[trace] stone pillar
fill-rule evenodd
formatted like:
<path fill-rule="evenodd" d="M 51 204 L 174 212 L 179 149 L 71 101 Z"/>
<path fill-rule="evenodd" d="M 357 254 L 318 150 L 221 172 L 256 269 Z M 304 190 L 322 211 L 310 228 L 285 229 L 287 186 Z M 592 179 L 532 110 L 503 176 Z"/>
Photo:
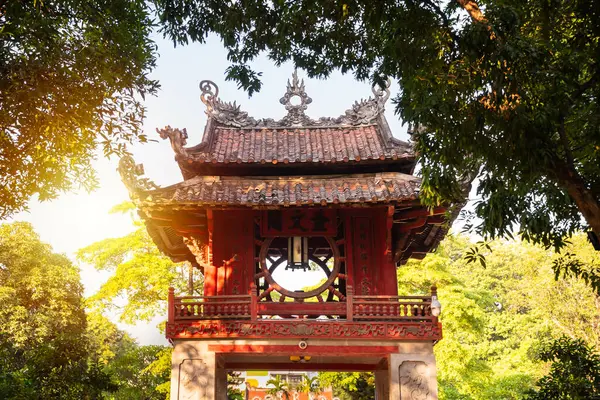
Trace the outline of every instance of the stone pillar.
<path fill-rule="evenodd" d="M 206 351 L 206 346 L 201 342 L 185 341 L 175 343 L 173 351 L 172 362 L 171 385 L 171 400 L 219 400 L 226 399 L 226 372 L 225 375 L 225 397 L 217 397 L 217 380 L 222 381 L 223 373 L 218 376 L 215 353 Z"/>
<path fill-rule="evenodd" d="M 438 400 L 436 363 L 431 345 L 428 350 L 426 346 L 408 346 L 407 350 L 411 350 L 416 352 L 393 354 L 390 355 L 389 364 L 389 400 Z"/>
<path fill-rule="evenodd" d="M 389 374 L 387 370 L 376 370 L 374 374 L 375 376 L 375 400 L 388 400 L 390 395 L 389 394 Z"/>

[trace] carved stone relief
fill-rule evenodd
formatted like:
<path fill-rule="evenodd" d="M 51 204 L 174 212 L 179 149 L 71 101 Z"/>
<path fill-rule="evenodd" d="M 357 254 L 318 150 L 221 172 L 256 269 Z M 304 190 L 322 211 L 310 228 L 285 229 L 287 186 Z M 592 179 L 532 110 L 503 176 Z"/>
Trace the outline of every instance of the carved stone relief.
<path fill-rule="evenodd" d="M 179 375 L 178 400 L 211 400 L 214 398 L 210 393 L 210 383 L 208 366 L 202 359 L 184 359 L 179 367 Z"/>
<path fill-rule="evenodd" d="M 406 361 L 401 364 L 399 372 L 400 373 L 401 395 L 401 400 L 431 400 L 429 388 L 429 373 L 427 363 L 420 361 Z"/>

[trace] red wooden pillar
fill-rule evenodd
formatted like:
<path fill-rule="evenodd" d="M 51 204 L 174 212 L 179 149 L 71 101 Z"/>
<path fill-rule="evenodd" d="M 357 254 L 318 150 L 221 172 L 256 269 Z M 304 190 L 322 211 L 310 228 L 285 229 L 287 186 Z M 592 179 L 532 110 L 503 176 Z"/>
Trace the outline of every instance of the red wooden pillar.
<path fill-rule="evenodd" d="M 174 288 L 170 286 L 168 293 L 168 323 L 173 323 L 174 321 Z"/>
<path fill-rule="evenodd" d="M 354 290 L 352 286 L 348 285 L 346 288 L 346 308 L 347 306 L 346 319 L 349 321 L 353 321 L 353 312 Z"/>
<path fill-rule="evenodd" d="M 249 293 L 251 297 L 250 300 L 250 307 L 251 321 L 256 321 L 258 316 L 257 315 L 258 302 L 257 293 L 257 289 L 256 285 L 253 281 L 250 286 L 250 293 Z"/>

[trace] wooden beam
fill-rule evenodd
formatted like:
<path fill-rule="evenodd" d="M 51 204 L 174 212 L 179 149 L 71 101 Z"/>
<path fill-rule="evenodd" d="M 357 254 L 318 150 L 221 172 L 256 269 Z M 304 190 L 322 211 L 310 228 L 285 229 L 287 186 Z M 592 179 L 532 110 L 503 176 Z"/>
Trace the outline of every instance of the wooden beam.
<path fill-rule="evenodd" d="M 403 233 L 407 233 L 415 229 L 422 227 L 427 223 L 427 219 L 426 217 L 422 217 L 410 222 L 403 222 L 399 223 L 399 232 Z"/>
<path fill-rule="evenodd" d="M 394 221 L 397 222 L 404 220 L 422 217 L 444 214 L 448 208 L 444 207 L 436 207 L 431 210 L 422 207 L 420 208 L 413 208 L 406 210 L 396 211 L 394 215 Z"/>
<path fill-rule="evenodd" d="M 226 362 L 226 369 L 231 370 L 245 371 L 248 370 L 260 370 L 275 371 L 279 370 L 296 371 L 324 371 L 351 372 L 374 371 L 378 369 L 378 364 L 358 364 L 336 363 L 314 363 L 310 361 L 306 362 L 271 363 L 265 362 L 261 363 L 243 362 Z"/>
<path fill-rule="evenodd" d="M 219 353 L 252 354 L 256 353 L 262 355 L 307 355 L 314 356 L 337 355 L 375 355 L 380 356 L 398 352 L 398 346 L 362 346 L 358 345 L 342 346 L 309 346 L 302 351 L 297 345 L 254 345 L 250 344 L 246 345 L 220 345 L 216 344 L 208 346 L 208 350 L 212 352 Z"/>

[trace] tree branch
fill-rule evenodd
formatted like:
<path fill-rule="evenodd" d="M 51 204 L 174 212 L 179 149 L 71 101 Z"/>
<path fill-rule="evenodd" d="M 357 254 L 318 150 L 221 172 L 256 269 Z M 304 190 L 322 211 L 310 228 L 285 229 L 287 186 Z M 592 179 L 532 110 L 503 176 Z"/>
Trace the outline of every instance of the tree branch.
<path fill-rule="evenodd" d="M 462 8 L 466 10 L 473 20 L 484 24 L 489 25 L 489 24 L 483 13 L 480 9 L 476 2 L 472 0 L 457 0 L 458 3 Z"/>
<path fill-rule="evenodd" d="M 470 15 L 471 19 L 486 26 L 486 27 L 490 34 L 490 39 L 496 39 L 496 35 L 492 27 L 487 19 L 479 7 L 475 0 L 456 0 L 459 5 Z"/>
<path fill-rule="evenodd" d="M 560 124 L 558 129 L 560 138 L 565 151 L 565 155 L 567 163 L 571 169 L 575 169 L 574 159 L 571 151 L 567 136 L 566 136 L 564 116 L 561 116 L 560 120 Z"/>
<path fill-rule="evenodd" d="M 595 64 L 594 67 L 595 67 L 595 71 L 591 78 L 587 81 L 579 86 L 578 90 L 571 97 L 571 104 L 572 104 L 591 87 L 600 79 L 600 68 L 598 68 L 600 64 Z"/>
<path fill-rule="evenodd" d="M 424 0 L 424 3 L 430 7 L 435 13 L 437 15 L 441 18 L 443 24 L 447 29 L 449 34 L 453 41 L 453 44 L 458 44 L 458 38 L 454 33 L 450 21 L 448 17 L 439 6 L 430 0 Z"/>

